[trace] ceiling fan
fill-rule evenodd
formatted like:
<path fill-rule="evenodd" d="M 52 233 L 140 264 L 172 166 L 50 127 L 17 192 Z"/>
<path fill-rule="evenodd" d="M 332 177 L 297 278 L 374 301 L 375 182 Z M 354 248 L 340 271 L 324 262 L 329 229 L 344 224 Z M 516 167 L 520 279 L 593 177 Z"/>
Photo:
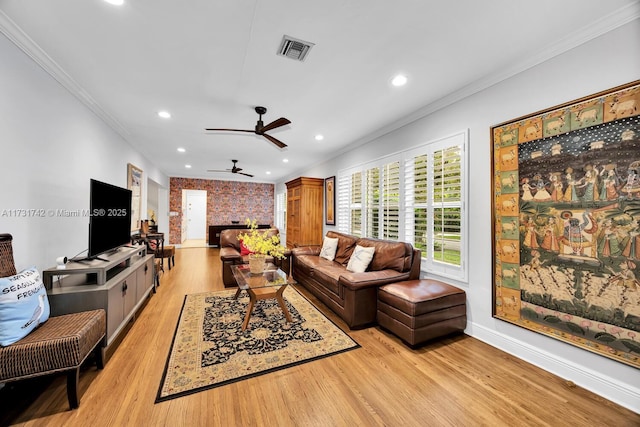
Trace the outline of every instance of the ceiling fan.
<path fill-rule="evenodd" d="M 237 164 L 238 160 L 232 160 L 234 166 L 230 169 L 220 170 L 208 170 L 208 172 L 231 172 L 231 173 L 244 175 L 249 177 L 253 177 L 254 175 L 249 174 L 242 172 L 240 172 L 244 169 L 237 167 L 236 162 Z"/>
<path fill-rule="evenodd" d="M 238 129 L 210 128 L 204 130 L 209 131 L 226 131 L 243 132 L 254 133 L 263 136 L 268 140 L 280 148 L 285 148 L 287 145 L 275 138 L 265 133 L 265 132 L 291 123 L 288 119 L 282 117 L 273 121 L 265 126 L 262 120 L 262 115 L 266 113 L 267 109 L 261 106 L 256 106 L 255 110 L 259 117 L 254 130 Z"/>

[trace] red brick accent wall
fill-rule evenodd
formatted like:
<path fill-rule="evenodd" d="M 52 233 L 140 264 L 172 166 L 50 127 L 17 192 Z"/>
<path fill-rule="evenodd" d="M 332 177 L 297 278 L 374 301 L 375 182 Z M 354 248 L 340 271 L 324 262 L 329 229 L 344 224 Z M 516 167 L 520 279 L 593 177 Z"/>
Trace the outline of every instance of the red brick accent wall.
<path fill-rule="evenodd" d="M 214 180 L 171 177 L 170 181 L 169 208 L 171 212 L 178 212 L 178 216 L 170 216 L 169 220 L 170 234 L 170 244 L 181 244 L 182 204 L 182 190 L 207 190 L 207 225 L 224 225 L 236 220 L 243 224 L 247 218 L 256 219 L 261 224 L 274 224 L 274 193 L 275 189 L 273 184 Z"/>

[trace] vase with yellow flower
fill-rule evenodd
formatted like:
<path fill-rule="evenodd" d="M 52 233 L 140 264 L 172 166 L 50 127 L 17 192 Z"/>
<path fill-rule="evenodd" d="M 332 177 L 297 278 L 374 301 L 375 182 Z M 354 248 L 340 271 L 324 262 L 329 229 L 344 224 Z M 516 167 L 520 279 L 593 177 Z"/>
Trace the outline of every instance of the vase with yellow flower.
<path fill-rule="evenodd" d="M 249 230 L 246 232 L 238 235 L 238 239 L 249 251 L 249 266 L 251 274 L 261 274 L 265 271 L 266 259 L 269 256 L 280 259 L 285 258 L 285 248 L 281 246 L 279 236 L 270 230 L 258 230 L 257 220 L 253 220 L 247 219 L 245 222 Z"/>

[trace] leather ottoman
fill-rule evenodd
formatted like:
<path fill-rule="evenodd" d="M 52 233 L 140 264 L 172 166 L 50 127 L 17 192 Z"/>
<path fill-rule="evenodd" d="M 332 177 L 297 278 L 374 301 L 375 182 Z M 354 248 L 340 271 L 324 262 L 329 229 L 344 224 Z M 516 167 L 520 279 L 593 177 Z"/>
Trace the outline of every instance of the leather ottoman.
<path fill-rule="evenodd" d="M 422 279 L 399 282 L 382 286 L 378 290 L 377 313 L 377 320 L 378 324 L 396 335 L 411 346 L 415 347 L 429 340 L 464 330 L 466 326 L 466 295 L 464 291 L 441 281 L 430 279 Z"/>

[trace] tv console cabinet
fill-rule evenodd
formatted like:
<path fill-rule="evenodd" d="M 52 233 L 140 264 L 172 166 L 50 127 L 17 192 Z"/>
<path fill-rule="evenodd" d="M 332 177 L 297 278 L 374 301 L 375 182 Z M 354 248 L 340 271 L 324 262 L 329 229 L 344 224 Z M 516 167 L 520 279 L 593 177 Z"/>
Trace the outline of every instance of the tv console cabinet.
<path fill-rule="evenodd" d="M 145 245 L 136 245 L 129 247 L 122 247 L 113 253 L 99 256 L 105 260 L 98 259 L 66 263 L 66 269 L 49 268 L 43 271 L 43 281 L 46 287 L 51 310 L 51 316 L 56 316 L 101 308 L 106 311 L 107 321 L 106 346 L 108 346 L 116 339 L 153 290 L 155 293 L 154 255 L 147 255 Z M 53 277 L 59 277 L 56 282 Z"/>

